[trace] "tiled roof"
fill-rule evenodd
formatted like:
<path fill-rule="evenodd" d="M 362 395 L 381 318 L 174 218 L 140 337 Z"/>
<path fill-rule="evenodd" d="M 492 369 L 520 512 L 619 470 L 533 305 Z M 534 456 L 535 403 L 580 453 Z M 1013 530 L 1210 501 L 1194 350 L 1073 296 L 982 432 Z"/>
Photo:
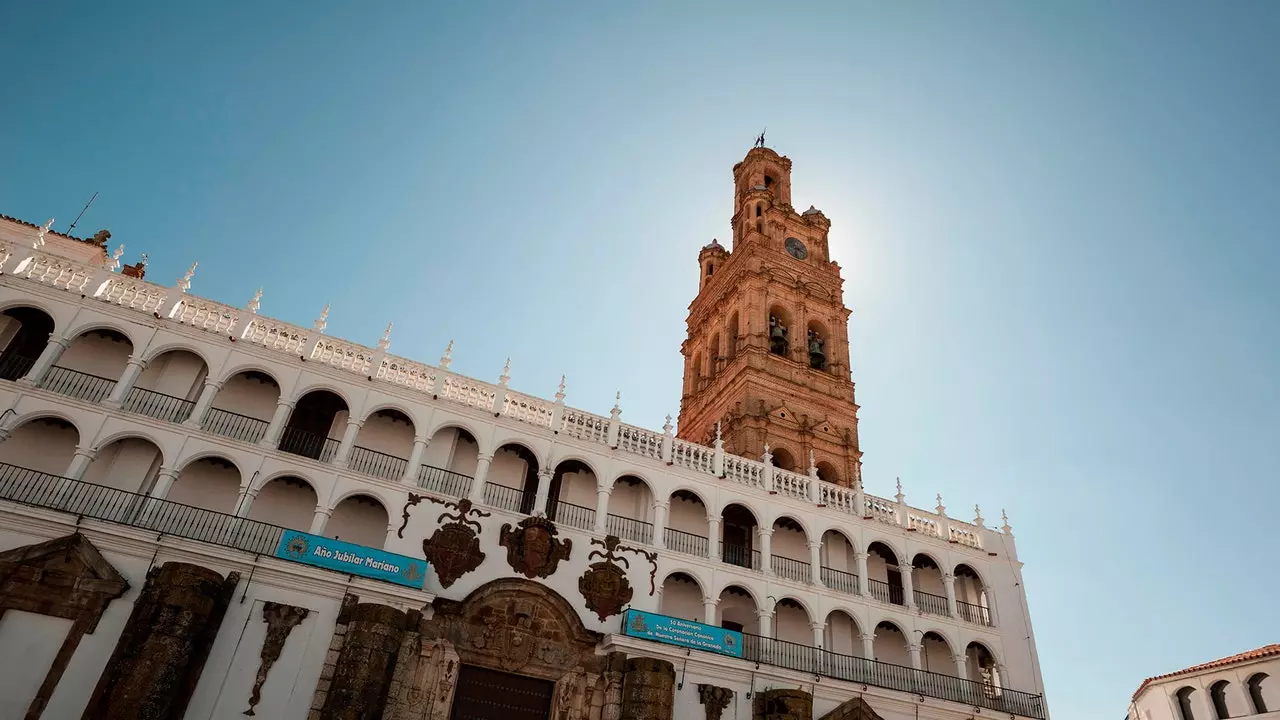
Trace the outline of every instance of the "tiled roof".
<path fill-rule="evenodd" d="M 35 229 L 39 229 L 43 226 L 0 213 L 0 220 L 5 220 L 20 224 Z M 48 230 L 48 234 L 56 235 L 87 244 L 96 245 L 92 240 L 88 240 L 52 230 Z"/>
<path fill-rule="evenodd" d="M 1269 644 L 1259 648 L 1176 671 L 1148 678 L 1142 682 L 1133 695 L 1134 699 L 1153 682 L 1170 678 L 1228 666 L 1239 663 L 1275 656 L 1280 656 L 1280 644 Z"/>

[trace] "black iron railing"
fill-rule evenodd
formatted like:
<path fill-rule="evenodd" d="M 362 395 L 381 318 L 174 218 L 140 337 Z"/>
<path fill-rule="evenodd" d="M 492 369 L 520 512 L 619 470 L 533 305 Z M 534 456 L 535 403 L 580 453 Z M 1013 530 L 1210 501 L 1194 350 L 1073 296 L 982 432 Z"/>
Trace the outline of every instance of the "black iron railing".
<path fill-rule="evenodd" d="M 547 515 L 551 520 L 584 530 L 593 530 L 596 513 L 594 509 L 562 501 L 558 501 L 551 505 L 551 512 Z"/>
<path fill-rule="evenodd" d="M 664 532 L 664 539 L 667 549 L 677 552 L 703 557 L 707 557 L 708 551 L 708 542 L 706 537 L 674 529 L 667 527 Z"/>
<path fill-rule="evenodd" d="M 0 499 L 73 513 L 85 517 L 143 528 L 167 534 L 265 555 L 274 555 L 284 529 L 278 526 L 108 487 L 48 474 L 21 467 L 0 463 Z"/>
<path fill-rule="evenodd" d="M 465 497 L 469 494 L 473 480 L 472 477 L 433 466 L 424 465 L 419 469 L 418 478 L 418 483 L 420 487 L 440 494 L 455 497 Z"/>
<path fill-rule="evenodd" d="M 0 379 L 9 380 L 17 380 L 25 376 L 34 364 L 37 359 L 15 354 L 8 354 L 0 357 Z"/>
<path fill-rule="evenodd" d="M 359 446 L 353 446 L 348 461 L 348 467 L 352 470 L 394 481 L 402 479 L 407 469 L 408 460 Z"/>
<path fill-rule="evenodd" d="M 123 404 L 123 409 L 167 422 L 180 423 L 186 420 L 194 408 L 195 402 L 147 389 L 135 387 L 130 390 Z"/>
<path fill-rule="evenodd" d="M 945 616 L 949 616 L 948 603 L 946 597 L 936 595 L 918 590 L 914 590 L 914 594 L 915 604 L 922 612 L 935 615 Z"/>
<path fill-rule="evenodd" d="M 651 523 L 608 513 L 607 520 L 607 532 L 621 538 L 643 543 L 651 543 L 653 527 Z"/>
<path fill-rule="evenodd" d="M 101 377 L 55 365 L 48 371 L 40 386 L 55 392 L 90 402 L 97 403 L 107 398 L 116 384 L 115 380 Z"/>
<path fill-rule="evenodd" d="M 522 508 L 526 503 L 526 493 L 522 490 L 486 481 L 484 499 L 485 503 L 502 509 L 514 512 L 522 512 Z"/>
<path fill-rule="evenodd" d="M 810 563 L 778 555 L 771 555 L 771 570 L 779 577 L 806 583 L 810 581 Z"/>
<path fill-rule="evenodd" d="M 723 563 L 759 571 L 761 568 L 760 553 L 746 546 L 729 543 L 724 543 L 721 548 Z"/>
<path fill-rule="evenodd" d="M 986 626 L 993 626 L 989 609 L 990 608 L 962 601 L 957 601 L 957 610 L 961 618 L 969 622 Z"/>
<path fill-rule="evenodd" d="M 902 586 L 874 579 L 869 579 L 868 582 L 871 596 L 880 601 L 900 605 L 905 605 L 905 594 Z"/>
<path fill-rule="evenodd" d="M 256 418 L 246 416 L 218 408 L 210 408 L 202 424 L 203 429 L 209 432 L 226 437 L 251 443 L 257 443 L 261 441 L 269 426 L 269 422 Z"/>
<path fill-rule="evenodd" d="M 858 594 L 858 574 L 823 566 L 821 570 L 821 579 L 824 586 L 835 591 L 854 595 Z"/>
<path fill-rule="evenodd" d="M 338 440 L 325 437 L 293 427 L 286 427 L 282 434 L 278 447 L 282 451 L 318 460 L 323 463 L 331 462 L 335 455 L 340 444 Z"/>

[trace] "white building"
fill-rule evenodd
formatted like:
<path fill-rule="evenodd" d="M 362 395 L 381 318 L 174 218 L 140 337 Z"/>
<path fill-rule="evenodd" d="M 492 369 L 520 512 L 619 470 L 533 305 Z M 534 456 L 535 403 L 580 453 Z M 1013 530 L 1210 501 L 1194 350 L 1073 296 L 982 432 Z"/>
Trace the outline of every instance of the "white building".
<path fill-rule="evenodd" d="M 1143 680 L 1135 692 L 1129 708 L 1129 720 L 1224 720 L 1228 718 L 1247 717 L 1260 719 L 1280 718 L 1280 644 L 1271 644 L 1256 649 Z"/>
<path fill-rule="evenodd" d="M 390 354 L 388 335 L 372 348 L 325 335 L 323 315 L 311 328 L 296 326 L 222 303 L 189 293 L 194 270 L 168 287 L 120 271 L 103 246 L 0 217 L 0 663 L 0 718 L 151 717 L 230 718 L 252 711 L 269 718 L 636 717 L 642 704 L 656 717 L 809 717 L 970 718 L 979 709 L 1020 717 L 1047 718 L 1015 541 L 1007 522 L 1000 531 L 932 510 L 864 492 L 859 474 L 845 484 L 726 453 L 718 440 L 704 446 L 622 422 L 619 407 L 607 418 L 565 406 L 563 384 L 552 400 L 513 392 L 506 371 L 496 385 L 450 372 L 448 350 L 436 366 Z M 623 606 L 742 632 L 728 655 L 624 633 Z M 317 552 L 320 540 L 289 545 L 290 529 L 391 553 L 344 573 L 288 556 Z M 750 516 L 758 542 L 727 541 L 729 517 Z M 430 571 L 415 569 L 429 551 Z"/>

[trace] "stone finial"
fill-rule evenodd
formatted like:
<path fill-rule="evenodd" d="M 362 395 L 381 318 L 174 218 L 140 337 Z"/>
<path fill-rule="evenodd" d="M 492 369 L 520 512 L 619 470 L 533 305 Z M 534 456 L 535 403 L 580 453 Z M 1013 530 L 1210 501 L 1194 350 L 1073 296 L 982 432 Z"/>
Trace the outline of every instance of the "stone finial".
<path fill-rule="evenodd" d="M 38 249 L 45 244 L 45 235 L 52 230 L 51 229 L 54 222 L 54 218 L 50 218 L 46 224 L 38 228 L 36 240 L 32 244 L 32 249 Z"/>
<path fill-rule="evenodd" d="M 663 428 L 664 434 L 669 435 L 672 433 L 673 428 L 671 415 L 667 414 L 665 418 L 665 422 Z"/>
<path fill-rule="evenodd" d="M 896 478 L 896 485 L 897 491 L 895 497 L 896 501 L 899 505 L 904 504 L 905 498 L 903 491 L 903 487 L 900 478 Z"/>
<path fill-rule="evenodd" d="M 441 357 L 439 366 L 443 370 L 447 370 L 451 363 L 454 341 L 451 339 L 448 343 L 444 353 Z"/>
<path fill-rule="evenodd" d="M 557 403 L 563 403 L 566 396 L 565 389 L 566 391 L 566 376 L 562 374 L 558 389 L 554 397 Z"/>
<path fill-rule="evenodd" d="M 313 324 L 314 329 L 319 333 L 323 333 L 327 326 L 327 318 L 330 312 L 331 307 L 330 304 L 326 303 L 319 317 Z"/>
<path fill-rule="evenodd" d="M 390 337 L 393 326 L 393 322 L 389 322 L 377 343 L 378 350 L 385 352 L 389 349 L 390 343 Z"/>
<path fill-rule="evenodd" d="M 975 517 L 973 523 L 976 526 L 980 528 L 983 527 L 984 522 L 984 518 L 982 517 L 980 508 L 978 504 L 975 504 L 974 509 L 975 513 Z"/>
<path fill-rule="evenodd" d="M 263 292 L 263 288 L 259 287 L 247 304 L 247 308 L 251 314 L 257 314 L 260 307 L 260 303 Z"/>
<path fill-rule="evenodd" d="M 198 266 L 198 261 L 193 263 L 182 277 L 177 281 L 176 286 L 182 293 L 186 293 L 190 288 L 191 284 L 191 280 L 195 273 Z"/>
<path fill-rule="evenodd" d="M 621 413 L 620 402 L 620 390 L 615 393 L 615 403 L 610 412 L 611 418 L 615 420 L 619 418 Z"/>
<path fill-rule="evenodd" d="M 510 372 L 511 360 L 508 356 L 505 363 L 499 378 L 499 384 L 504 387 L 508 385 L 510 378 Z"/>
<path fill-rule="evenodd" d="M 145 252 L 140 255 L 139 264 L 142 268 L 146 267 L 149 261 L 149 254 Z"/>
<path fill-rule="evenodd" d="M 816 471 L 816 461 L 815 452 L 811 449 L 809 452 L 809 469 L 812 471 Z"/>
<path fill-rule="evenodd" d="M 942 516 L 946 516 L 946 509 L 943 503 L 941 494 L 939 492 L 936 497 L 937 504 L 935 509 L 938 515 Z"/>
<path fill-rule="evenodd" d="M 114 272 L 121 266 L 121 258 L 124 252 L 125 247 L 122 243 L 111 255 L 108 260 L 106 267 L 108 272 Z"/>
<path fill-rule="evenodd" d="M 1003 523 L 1001 529 L 1005 534 L 1011 534 L 1012 529 L 1009 523 L 1007 513 L 1003 508 L 1002 510 L 1002 521 Z"/>
<path fill-rule="evenodd" d="M 764 443 L 764 452 L 762 457 L 762 461 L 767 465 L 771 464 L 772 458 L 773 457 L 770 451 L 770 447 L 768 443 Z"/>

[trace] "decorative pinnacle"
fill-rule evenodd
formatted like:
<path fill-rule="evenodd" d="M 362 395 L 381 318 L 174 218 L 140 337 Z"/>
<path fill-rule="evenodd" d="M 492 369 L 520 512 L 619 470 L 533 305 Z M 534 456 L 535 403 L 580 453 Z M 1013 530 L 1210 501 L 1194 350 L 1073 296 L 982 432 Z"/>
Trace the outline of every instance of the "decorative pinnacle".
<path fill-rule="evenodd" d="M 903 491 L 903 487 L 899 476 L 896 480 L 896 486 L 897 490 L 896 495 L 896 501 L 900 504 L 903 502 L 905 497 Z"/>
<path fill-rule="evenodd" d="M 612 409 L 620 411 L 620 390 L 615 392 L 615 404 Z"/>
<path fill-rule="evenodd" d="M 377 347 L 384 352 L 389 349 L 390 343 L 390 337 L 393 326 L 393 322 L 389 322 L 377 343 Z"/>
<path fill-rule="evenodd" d="M 448 343 L 444 353 L 441 358 L 440 363 L 440 368 L 446 370 L 448 369 L 451 363 L 454 341 L 451 339 Z"/>
<path fill-rule="evenodd" d="M 326 303 L 320 315 L 313 325 L 314 329 L 321 334 L 327 326 L 327 318 L 330 312 L 331 304 Z"/>
<path fill-rule="evenodd" d="M 975 514 L 975 518 L 973 523 L 980 528 L 983 527 L 984 519 L 981 514 L 981 511 L 979 505 L 975 504 L 974 508 Z"/>
<path fill-rule="evenodd" d="M 946 509 L 943 503 L 941 494 L 939 493 L 936 497 L 937 502 L 936 511 L 939 515 L 945 516 Z"/>
<path fill-rule="evenodd" d="M 1007 512 L 1002 508 L 1002 520 L 1003 524 L 1001 530 L 1006 534 L 1010 534 L 1012 529 L 1008 521 Z"/>
<path fill-rule="evenodd" d="M 149 261 L 149 254 L 145 252 L 140 254 L 139 264 L 144 268 L 146 267 Z"/>
<path fill-rule="evenodd" d="M 198 266 L 198 261 L 193 263 L 184 275 L 177 281 L 176 286 L 184 293 L 190 289 L 192 276 L 193 277 Z"/>
<path fill-rule="evenodd" d="M 671 415 L 667 413 L 665 420 L 663 428 L 666 435 L 670 435 L 673 428 L 671 420 L 672 420 Z"/>
<path fill-rule="evenodd" d="M 510 367 L 511 361 L 508 356 L 499 379 L 501 385 L 505 387 L 508 385 L 510 378 Z"/>
<path fill-rule="evenodd" d="M 119 268 L 121 264 L 120 260 L 124 252 L 125 247 L 122 243 L 111 255 L 107 264 L 107 268 L 108 272 L 114 272 Z"/>
<path fill-rule="evenodd" d="M 816 469 L 815 452 L 811 449 L 809 452 L 809 469 Z"/>
<path fill-rule="evenodd" d="M 719 442 L 723 439 L 722 438 L 721 422 L 717 421 L 715 428 L 716 432 L 715 437 L 716 441 Z"/>
<path fill-rule="evenodd" d="M 37 249 L 45 244 L 45 237 L 46 233 L 50 232 L 52 226 L 54 222 L 54 218 L 50 218 L 46 224 L 38 229 L 37 237 L 32 245 L 33 249 Z"/>
<path fill-rule="evenodd" d="M 263 290 L 260 286 L 247 304 L 247 309 L 253 314 L 257 314 L 260 307 L 260 303 L 263 292 Z"/>
<path fill-rule="evenodd" d="M 562 404 L 566 395 L 565 391 L 566 389 L 566 376 L 562 374 L 561 380 L 559 384 L 557 392 L 554 397 L 558 404 Z"/>
<path fill-rule="evenodd" d="M 769 444 L 765 442 L 764 447 L 764 451 L 762 461 L 768 464 L 772 461 L 772 457 Z"/>

